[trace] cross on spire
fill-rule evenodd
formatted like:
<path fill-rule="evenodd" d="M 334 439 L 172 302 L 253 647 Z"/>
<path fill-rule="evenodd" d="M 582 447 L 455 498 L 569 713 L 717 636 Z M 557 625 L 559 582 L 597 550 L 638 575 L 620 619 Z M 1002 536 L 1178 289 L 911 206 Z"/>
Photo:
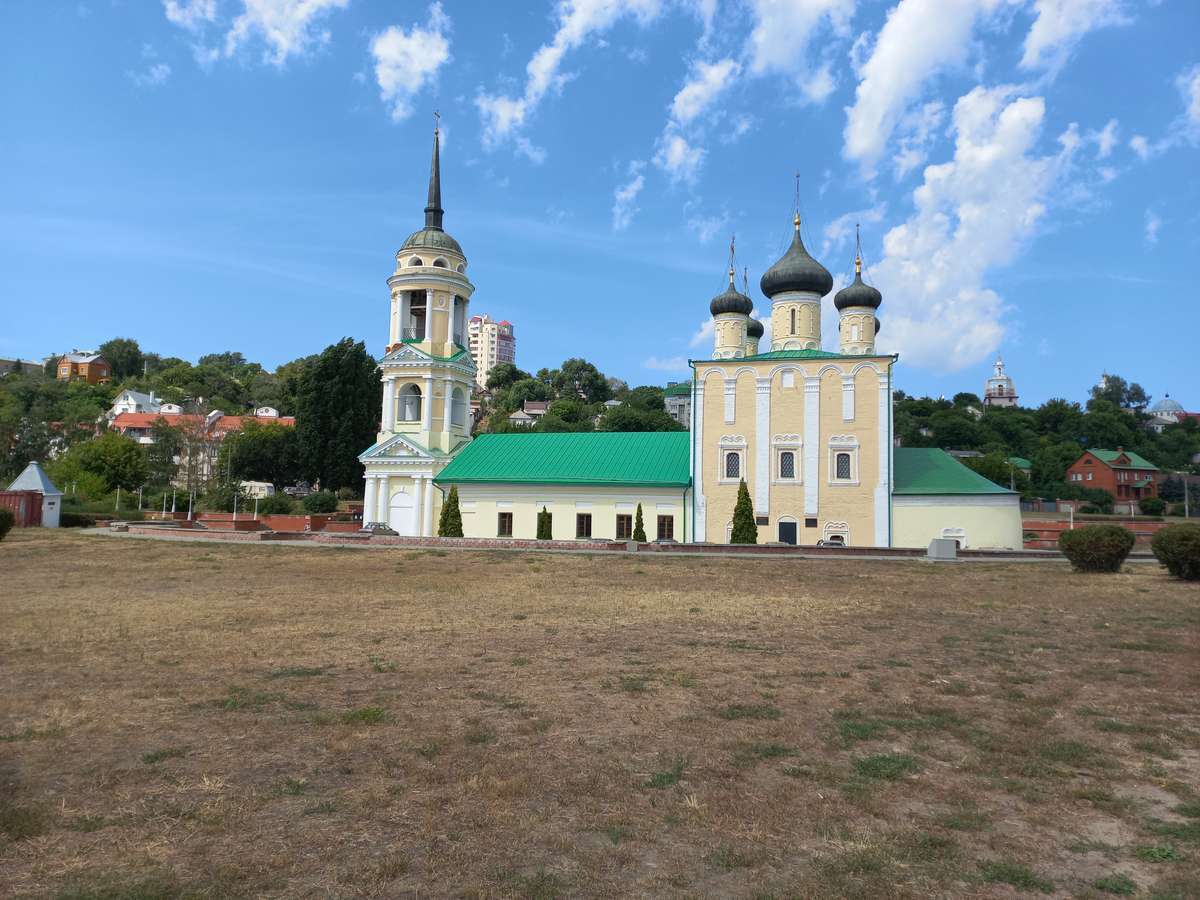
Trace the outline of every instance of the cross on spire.
<path fill-rule="evenodd" d="M 729 253 L 729 273 L 730 287 L 734 287 L 735 269 L 734 265 L 735 253 L 735 234 L 731 234 L 730 248 Z"/>
<path fill-rule="evenodd" d="M 856 244 L 855 267 L 856 276 L 861 275 L 862 266 L 861 243 L 861 236 L 860 225 L 856 222 Z"/>

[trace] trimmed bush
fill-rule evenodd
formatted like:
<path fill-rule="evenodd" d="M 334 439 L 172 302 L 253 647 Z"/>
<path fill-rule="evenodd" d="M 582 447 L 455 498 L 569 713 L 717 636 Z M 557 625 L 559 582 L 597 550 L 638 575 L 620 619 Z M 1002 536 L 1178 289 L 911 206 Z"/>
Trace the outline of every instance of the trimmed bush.
<path fill-rule="evenodd" d="M 1148 497 L 1138 501 L 1138 506 L 1142 515 L 1155 516 L 1160 516 L 1164 513 L 1166 506 L 1165 501 L 1158 497 Z"/>
<path fill-rule="evenodd" d="M 1178 524 L 1168 526 L 1158 531 L 1152 538 L 1151 547 L 1155 556 L 1171 575 L 1189 581 L 1200 580 L 1200 525 L 1190 524 Z"/>
<path fill-rule="evenodd" d="M 743 478 L 739 483 L 737 498 L 733 516 L 733 524 L 730 541 L 734 544 L 757 544 L 757 529 L 751 500 L 746 483 Z"/>
<path fill-rule="evenodd" d="M 4 507 L 0 507 L 0 540 L 3 540 L 9 531 L 14 527 L 15 521 L 15 514 L 9 509 Z"/>
<path fill-rule="evenodd" d="M 442 508 L 439 523 L 438 536 L 463 538 L 463 529 L 459 497 L 456 486 L 452 486 L 449 494 Z"/>
<path fill-rule="evenodd" d="M 96 518 L 93 514 L 68 511 L 61 511 L 59 521 L 60 527 L 94 527 L 96 523 Z"/>
<path fill-rule="evenodd" d="M 643 543 L 647 541 L 646 533 L 644 527 L 642 506 L 639 502 L 636 509 L 635 521 L 632 536 L 633 542 Z"/>
<path fill-rule="evenodd" d="M 552 540 L 552 515 L 544 505 L 542 509 L 537 515 L 537 527 L 536 538 L 539 540 Z"/>
<path fill-rule="evenodd" d="M 295 508 L 295 503 L 291 497 L 281 493 L 278 493 L 258 500 L 258 515 L 285 515 L 293 513 Z"/>
<path fill-rule="evenodd" d="M 337 495 L 333 492 L 324 490 L 309 495 L 303 499 L 302 504 L 305 511 L 310 514 L 320 514 L 331 513 L 336 510 L 338 502 Z"/>
<path fill-rule="evenodd" d="M 1135 537 L 1132 532 L 1115 525 L 1102 524 L 1089 526 L 1062 532 L 1058 541 L 1059 550 L 1066 556 L 1076 570 L 1083 572 L 1118 572 L 1135 543 Z"/>

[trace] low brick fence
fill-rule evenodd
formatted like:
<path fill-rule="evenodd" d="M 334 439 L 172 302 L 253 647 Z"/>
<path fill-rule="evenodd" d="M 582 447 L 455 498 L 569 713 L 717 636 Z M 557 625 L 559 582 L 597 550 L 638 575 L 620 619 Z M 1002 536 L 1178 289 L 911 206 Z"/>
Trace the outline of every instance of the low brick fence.
<path fill-rule="evenodd" d="M 1140 550 L 1148 549 L 1150 540 L 1157 531 L 1174 523 L 1160 520 L 1089 518 L 1076 517 L 1073 525 L 1076 529 L 1095 524 L 1113 524 L 1133 532 L 1136 540 L 1135 547 Z M 1063 532 L 1071 529 L 1071 523 L 1067 521 L 1034 520 L 1023 520 L 1024 545 L 1025 549 L 1057 549 L 1059 536 Z"/>

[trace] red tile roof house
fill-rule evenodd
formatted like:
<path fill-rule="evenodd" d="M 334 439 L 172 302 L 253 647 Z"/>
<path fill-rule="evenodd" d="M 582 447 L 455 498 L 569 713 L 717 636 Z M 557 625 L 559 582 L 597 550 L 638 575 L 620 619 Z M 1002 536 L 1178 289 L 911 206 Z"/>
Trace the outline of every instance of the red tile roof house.
<path fill-rule="evenodd" d="M 1066 478 L 1069 483 L 1086 488 L 1098 488 L 1108 491 L 1115 499 L 1114 512 L 1138 513 L 1137 504 L 1139 500 L 1158 495 L 1158 482 L 1161 476 L 1158 468 L 1137 454 L 1119 447 L 1115 451 L 1099 449 L 1087 451 L 1067 469 Z"/>

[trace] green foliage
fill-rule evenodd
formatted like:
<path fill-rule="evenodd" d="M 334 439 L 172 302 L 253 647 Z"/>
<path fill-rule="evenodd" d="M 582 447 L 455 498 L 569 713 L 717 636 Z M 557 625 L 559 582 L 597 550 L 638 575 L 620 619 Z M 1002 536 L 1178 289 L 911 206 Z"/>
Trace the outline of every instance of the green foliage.
<path fill-rule="evenodd" d="M 623 432 L 649 432 L 682 431 L 686 429 L 663 409 L 651 410 L 640 409 L 628 404 L 623 404 L 605 410 L 597 427 L 598 431 Z"/>
<path fill-rule="evenodd" d="M 71 451 L 83 471 L 89 472 L 103 479 L 108 490 L 113 491 L 119 487 L 126 491 L 133 491 L 146 483 L 148 472 L 146 455 L 141 445 L 132 439 L 114 432 L 107 432 L 96 439 L 73 447 Z"/>
<path fill-rule="evenodd" d="M 97 521 L 95 515 L 88 513 L 63 510 L 60 513 L 59 525 L 64 528 L 71 527 L 94 527 Z"/>
<path fill-rule="evenodd" d="M 452 486 L 448 496 L 442 508 L 438 528 L 438 536 L 459 538 L 463 537 L 463 528 L 459 497 L 456 485 Z"/>
<path fill-rule="evenodd" d="M 1031 495 L 1030 479 L 1027 474 L 1013 465 L 1002 452 L 993 452 L 981 457 L 973 458 L 969 457 L 959 460 L 966 466 L 996 484 L 1018 491 L 1024 497 Z"/>
<path fill-rule="evenodd" d="M 248 503 L 252 503 L 238 481 L 221 480 L 210 483 L 202 499 L 201 504 L 204 509 L 213 512 L 222 512 L 231 513 L 235 511 L 235 499 L 237 512 L 245 511 Z"/>
<path fill-rule="evenodd" d="M 15 514 L 9 509 L 5 507 L 0 507 L 0 542 L 15 525 Z"/>
<path fill-rule="evenodd" d="M 285 494 L 277 493 L 267 497 L 259 499 L 257 508 L 260 515 L 286 515 L 295 513 L 295 501 Z"/>
<path fill-rule="evenodd" d="M 346 485 L 356 485 L 363 480 L 363 468 L 356 457 L 375 441 L 382 402 L 382 386 L 376 370 L 376 361 L 367 353 L 363 343 L 346 338 L 325 349 L 317 358 L 306 365 L 299 381 L 297 400 L 297 434 L 300 468 L 311 482 L 319 480 L 323 487 L 333 490 Z"/>
<path fill-rule="evenodd" d="M 537 529 L 536 536 L 538 540 L 552 540 L 552 515 L 544 505 L 542 509 L 537 516 Z"/>
<path fill-rule="evenodd" d="M 1118 572 L 1135 542 L 1135 535 L 1130 531 L 1115 525 L 1101 524 L 1065 531 L 1060 536 L 1058 542 L 1059 549 L 1067 558 L 1075 569 L 1082 572 Z"/>
<path fill-rule="evenodd" d="M 745 480 L 741 479 L 739 483 L 737 498 L 733 516 L 733 525 L 730 542 L 734 544 L 757 544 L 757 527 L 755 523 L 752 503 Z"/>
<path fill-rule="evenodd" d="M 1151 541 L 1151 549 L 1157 559 L 1168 571 L 1172 576 L 1189 581 L 1200 580 L 1200 525 L 1190 524 L 1178 524 L 1168 526 L 1156 532 Z"/>
<path fill-rule="evenodd" d="M 111 365 L 113 381 L 118 382 L 132 376 L 142 375 L 144 358 L 138 342 L 134 339 L 117 337 L 105 342 L 99 346 L 98 353 Z"/>
<path fill-rule="evenodd" d="M 301 478 L 300 459 L 300 439 L 297 428 L 273 423 L 261 424 L 252 421 L 246 423 L 242 431 L 229 434 L 223 441 L 220 449 L 217 470 L 222 473 L 241 480 L 264 481 L 279 487 L 296 483 Z"/>
<path fill-rule="evenodd" d="M 146 447 L 147 465 L 147 482 L 152 485 L 161 486 L 170 484 L 179 468 L 175 458 L 181 455 L 184 445 L 184 438 L 180 429 L 167 423 L 166 419 L 158 418 L 151 427 L 151 438 L 153 443 Z"/>
<path fill-rule="evenodd" d="M 311 494 L 303 498 L 302 505 L 305 511 L 310 514 L 327 514 L 336 511 L 338 503 L 336 493 L 328 490 L 323 490 Z"/>
<path fill-rule="evenodd" d="M 639 502 L 636 509 L 634 527 L 632 535 L 632 540 L 639 543 L 643 543 L 647 541 L 646 533 L 644 527 L 642 506 Z"/>
<path fill-rule="evenodd" d="M 1147 497 L 1138 501 L 1138 506 L 1142 514 L 1152 516 L 1158 516 L 1163 514 L 1166 508 L 1166 502 L 1159 497 Z"/>

